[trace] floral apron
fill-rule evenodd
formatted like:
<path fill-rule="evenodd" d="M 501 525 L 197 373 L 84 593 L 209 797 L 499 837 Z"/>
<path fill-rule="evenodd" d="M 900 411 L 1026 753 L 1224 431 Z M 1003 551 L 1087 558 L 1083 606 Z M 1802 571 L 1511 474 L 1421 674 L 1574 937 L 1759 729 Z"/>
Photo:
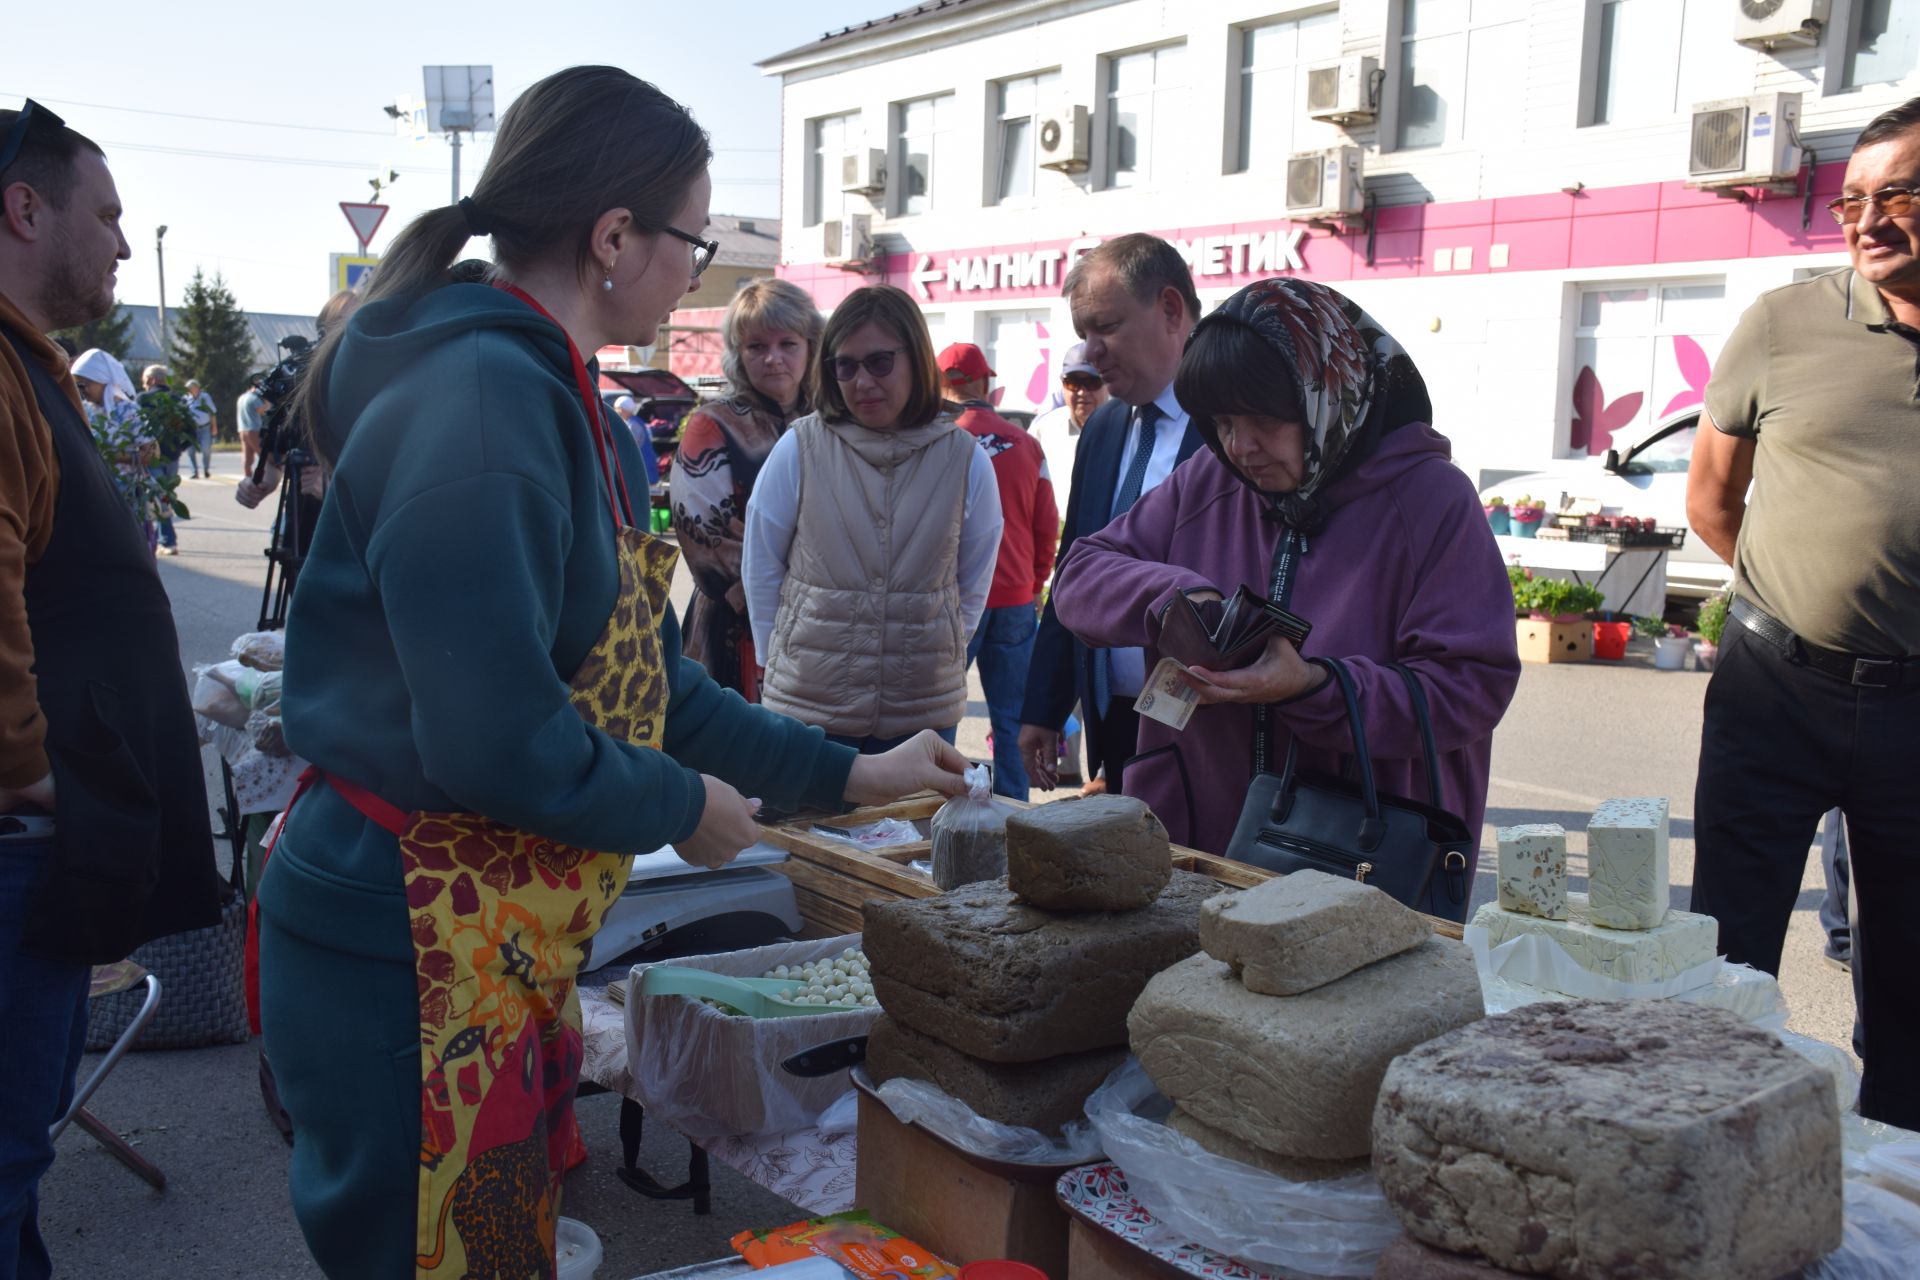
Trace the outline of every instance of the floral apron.
<path fill-rule="evenodd" d="M 328 775 L 329 783 L 362 814 L 398 836 L 410 919 L 420 1010 L 422 1091 L 415 1266 L 421 1280 L 472 1276 L 516 1280 L 553 1277 L 561 1181 L 576 1134 L 572 1105 L 584 1050 L 575 978 L 589 941 L 626 884 L 632 856 L 571 847 L 472 813 L 406 813 L 352 782 Z M 613 516 L 620 581 L 607 627 L 570 682 L 572 703 L 583 719 L 620 741 L 658 749 L 663 741 L 669 692 L 660 636 L 677 549 L 633 527 L 624 481 L 585 363 L 569 342 L 575 376 L 594 436 Z M 508 286 L 509 292 L 546 314 L 532 298 Z"/>

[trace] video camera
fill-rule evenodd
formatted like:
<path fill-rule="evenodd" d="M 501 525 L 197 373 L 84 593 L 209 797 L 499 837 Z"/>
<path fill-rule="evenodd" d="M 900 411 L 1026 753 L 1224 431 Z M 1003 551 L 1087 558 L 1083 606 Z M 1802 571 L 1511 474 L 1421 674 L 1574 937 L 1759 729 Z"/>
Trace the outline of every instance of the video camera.
<path fill-rule="evenodd" d="M 304 445 L 301 435 L 290 421 L 291 407 L 295 392 L 313 358 L 315 346 L 309 339 L 297 334 L 282 338 L 278 345 L 286 353 L 278 363 L 256 376 L 255 383 L 261 396 L 271 404 L 263 423 L 261 445 L 263 454 L 277 462 Z"/>

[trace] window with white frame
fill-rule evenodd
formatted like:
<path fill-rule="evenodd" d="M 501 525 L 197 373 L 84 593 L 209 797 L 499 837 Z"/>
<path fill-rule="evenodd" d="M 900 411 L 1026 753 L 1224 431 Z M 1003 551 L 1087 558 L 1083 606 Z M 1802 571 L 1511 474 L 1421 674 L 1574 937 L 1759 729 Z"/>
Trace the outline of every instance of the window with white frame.
<path fill-rule="evenodd" d="M 814 226 L 830 218 L 842 218 L 846 211 L 846 194 L 842 191 L 841 172 L 842 158 L 857 135 L 857 112 L 812 119 L 807 124 L 807 164 L 805 182 L 804 226 Z"/>
<path fill-rule="evenodd" d="M 1187 127 L 1187 87 L 1182 43 L 1107 58 L 1106 187 L 1127 188 L 1164 183 L 1184 170 L 1183 136 Z"/>
<path fill-rule="evenodd" d="M 1499 132 L 1513 97 L 1512 86 L 1516 69 L 1525 66 L 1525 19 L 1528 0 L 1402 0 L 1398 72 L 1396 146 L 1407 149 L 1443 146 L 1491 138 Z"/>
<path fill-rule="evenodd" d="M 893 150 L 894 200 L 892 212 L 896 216 L 911 216 L 930 212 L 935 205 L 938 155 L 944 134 L 952 126 L 953 94 L 935 96 L 896 103 L 893 107 L 895 134 Z"/>
<path fill-rule="evenodd" d="M 996 106 L 994 172 L 990 194 L 993 204 L 1031 200 L 1039 188 L 1039 157 L 1035 140 L 1041 117 L 1057 97 L 1060 80 L 1058 70 L 996 82 L 994 89 Z"/>
<path fill-rule="evenodd" d="M 983 354 L 996 373 L 995 382 L 1005 390 L 998 407 L 1014 409 L 1034 409 L 1045 403 L 1051 390 L 1049 366 L 1052 340 L 1052 311 L 1044 308 L 990 311 L 985 314 L 986 331 Z"/>
<path fill-rule="evenodd" d="M 1579 290 L 1573 353 L 1571 452 L 1599 456 L 1611 447 L 1624 450 L 1668 414 L 1700 403 L 1712 366 L 1724 342 L 1729 320 L 1724 279 L 1698 278 L 1667 282 L 1627 282 L 1587 285 Z"/>
<path fill-rule="evenodd" d="M 1238 30 L 1239 66 L 1235 172 L 1281 173 L 1290 154 L 1321 138 L 1327 127 L 1306 121 L 1306 80 L 1309 67 L 1338 59 L 1341 52 L 1341 24 L 1336 10 L 1299 18 L 1246 27 Z"/>
<path fill-rule="evenodd" d="M 1709 0 L 1592 0 L 1598 6 L 1591 90 L 1582 119 L 1582 124 L 1642 124 L 1669 120 L 1699 101 L 1738 96 L 1751 90 L 1752 73 L 1751 52 L 1721 37 L 1726 18 L 1724 7 Z"/>
<path fill-rule="evenodd" d="M 1911 76 L 1920 66 L 1920 7 L 1911 0 L 1854 0 L 1849 14 L 1843 81 L 1846 87 L 1898 82 Z"/>

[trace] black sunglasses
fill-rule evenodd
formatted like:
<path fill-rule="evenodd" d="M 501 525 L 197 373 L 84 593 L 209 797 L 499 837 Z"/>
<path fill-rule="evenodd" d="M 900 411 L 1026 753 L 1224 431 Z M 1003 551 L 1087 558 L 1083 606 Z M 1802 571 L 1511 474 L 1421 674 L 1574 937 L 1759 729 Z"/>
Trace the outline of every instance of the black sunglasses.
<path fill-rule="evenodd" d="M 851 381 L 860 369 L 864 369 L 871 377 L 882 378 L 888 376 L 893 370 L 896 357 L 904 349 L 887 349 L 873 352 L 861 358 L 835 357 L 830 362 L 830 366 L 837 381 L 844 382 Z"/>
<path fill-rule="evenodd" d="M 0 146 L 0 175 L 12 165 L 18 157 L 32 129 L 38 124 L 58 130 L 65 125 L 63 118 L 28 97 Z"/>
<path fill-rule="evenodd" d="M 1856 223 L 1864 216 L 1866 206 L 1870 203 L 1878 207 L 1883 215 L 1889 217 L 1902 217 L 1912 212 L 1916 196 L 1920 194 L 1920 188 L 1890 186 L 1870 194 L 1860 195 L 1846 195 L 1828 202 L 1827 207 L 1837 223 L 1844 225 Z"/>
<path fill-rule="evenodd" d="M 663 229 L 665 233 L 694 246 L 692 269 L 693 276 L 697 279 L 712 262 L 719 247 L 717 242 L 706 240 L 669 225 Z"/>

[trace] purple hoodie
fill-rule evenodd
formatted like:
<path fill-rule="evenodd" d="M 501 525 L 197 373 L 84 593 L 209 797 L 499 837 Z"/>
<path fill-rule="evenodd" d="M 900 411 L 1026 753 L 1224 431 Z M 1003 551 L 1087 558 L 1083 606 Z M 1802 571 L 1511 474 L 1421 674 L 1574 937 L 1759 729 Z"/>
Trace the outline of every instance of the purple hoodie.
<path fill-rule="evenodd" d="M 1430 704 L 1446 807 L 1480 832 L 1489 776 L 1491 736 L 1511 699 L 1519 673 L 1511 592 L 1504 567 L 1470 480 L 1451 463 L 1449 442 L 1424 423 L 1411 423 L 1385 434 L 1376 451 L 1323 492 L 1328 518 L 1297 563 L 1289 609 L 1314 625 L 1304 656 L 1340 656 L 1354 674 L 1381 790 L 1426 800 L 1419 732 L 1405 685 L 1386 663 L 1403 662 L 1420 677 Z M 1212 587 L 1229 597 L 1243 583 L 1264 595 L 1283 524 L 1263 517 L 1263 499 L 1212 451 L 1201 451 L 1102 533 L 1079 539 L 1063 563 L 1052 600 L 1063 624 L 1091 646 L 1148 645 L 1150 624 L 1177 590 Z M 1176 842 L 1217 854 L 1226 850 L 1252 778 L 1253 714 L 1247 705 L 1201 706 L 1182 732 L 1143 717 L 1136 761 L 1127 766 L 1123 791 L 1149 804 Z M 1352 746 L 1343 701 L 1333 681 L 1277 708 L 1269 721 L 1274 768 L 1284 759 L 1289 733 L 1302 743 L 1301 765 L 1335 771 Z"/>

